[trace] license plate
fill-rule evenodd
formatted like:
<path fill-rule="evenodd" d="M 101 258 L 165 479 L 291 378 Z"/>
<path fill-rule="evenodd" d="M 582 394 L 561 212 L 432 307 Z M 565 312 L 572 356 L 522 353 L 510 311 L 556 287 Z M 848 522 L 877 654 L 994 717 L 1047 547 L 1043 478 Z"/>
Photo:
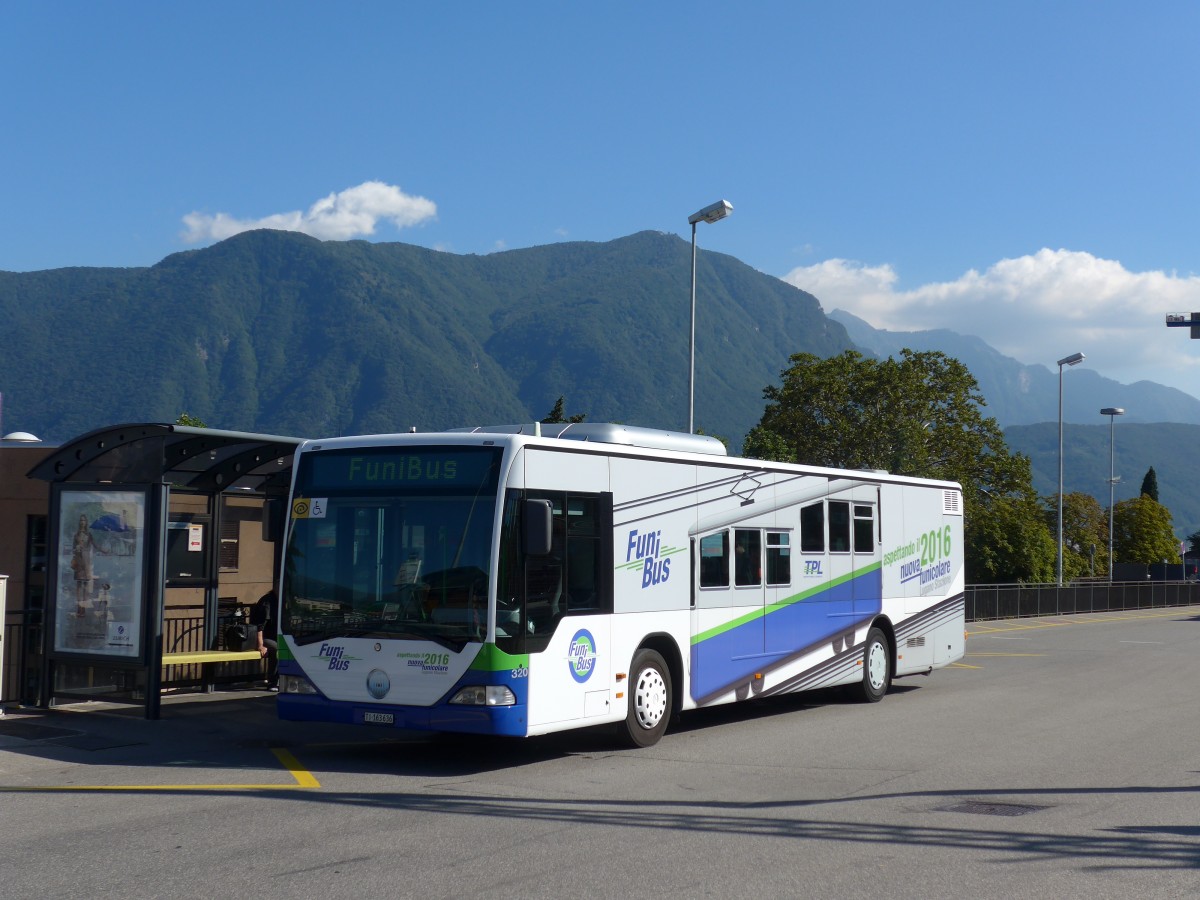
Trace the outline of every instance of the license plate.
<path fill-rule="evenodd" d="M 363 717 L 364 723 L 390 725 L 394 724 L 394 713 L 370 712 L 364 712 Z"/>

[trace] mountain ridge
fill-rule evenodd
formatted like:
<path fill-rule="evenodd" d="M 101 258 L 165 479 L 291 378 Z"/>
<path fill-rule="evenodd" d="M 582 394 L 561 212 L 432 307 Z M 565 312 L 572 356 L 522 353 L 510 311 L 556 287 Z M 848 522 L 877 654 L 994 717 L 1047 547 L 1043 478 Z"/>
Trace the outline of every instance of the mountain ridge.
<path fill-rule="evenodd" d="M 677 235 L 646 231 L 602 243 L 569 242 L 479 256 L 454 254 L 398 243 L 320 241 L 297 233 L 264 230 L 243 233 L 209 247 L 172 254 L 150 267 L 127 269 L 68 268 L 29 273 L 0 273 L 0 320 L 10 323 L 8 351 L 0 359 L 5 420 L 56 443 L 116 421 L 171 421 L 185 410 L 215 427 L 312 437 L 530 420 L 545 415 L 560 394 L 591 419 L 686 430 L 690 246 Z M 826 319 L 815 297 L 720 253 L 704 251 L 697 264 L 696 420 L 698 427 L 729 439 L 734 448 L 762 414 L 762 388 L 774 382 L 792 352 L 836 353 L 853 346 L 843 327 Z"/>
<path fill-rule="evenodd" d="M 944 329 L 904 332 L 876 329 L 860 318 L 837 308 L 827 315 L 844 326 L 855 344 L 879 357 L 897 354 L 903 346 L 916 350 L 940 350 L 962 362 L 974 375 L 987 402 L 987 412 L 1004 427 L 1058 421 L 1058 373 L 1045 365 L 1026 365 L 995 350 L 981 338 Z M 1126 408 L 1125 423 L 1179 422 L 1200 425 L 1200 400 L 1180 390 L 1145 380 L 1126 385 L 1085 368 L 1064 371 L 1063 422 L 1088 424 L 1107 419 L 1099 415 L 1100 408 Z"/>

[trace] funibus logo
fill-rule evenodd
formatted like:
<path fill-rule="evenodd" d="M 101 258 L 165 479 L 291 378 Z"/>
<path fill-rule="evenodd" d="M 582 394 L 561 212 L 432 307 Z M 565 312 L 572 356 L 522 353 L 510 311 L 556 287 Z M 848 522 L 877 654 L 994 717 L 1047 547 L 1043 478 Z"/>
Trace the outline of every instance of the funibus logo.
<path fill-rule="evenodd" d="M 572 677 L 579 683 L 584 683 L 590 678 L 594 670 L 597 656 L 595 640 L 591 634 L 585 629 L 580 629 L 574 636 L 568 651 L 568 663 Z"/>
<path fill-rule="evenodd" d="M 628 531 L 626 561 L 616 568 L 639 572 L 641 576 L 641 588 L 646 589 L 667 582 L 670 576 L 671 556 L 685 548 L 663 546 L 661 530 L 643 533 L 633 530 Z"/>

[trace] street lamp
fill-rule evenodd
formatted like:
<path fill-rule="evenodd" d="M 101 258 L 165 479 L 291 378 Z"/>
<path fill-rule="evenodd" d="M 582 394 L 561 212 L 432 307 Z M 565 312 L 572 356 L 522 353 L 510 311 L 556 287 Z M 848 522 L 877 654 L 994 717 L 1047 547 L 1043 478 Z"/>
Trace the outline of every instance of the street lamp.
<path fill-rule="evenodd" d="M 689 386 L 689 433 L 694 433 L 694 380 L 696 331 L 695 324 L 696 300 L 696 227 L 699 222 L 715 223 L 732 213 L 732 204 L 725 200 L 720 200 L 691 215 L 688 220 L 691 227 L 692 260 L 691 277 L 691 320 L 690 343 Z"/>
<path fill-rule="evenodd" d="M 1057 560 L 1057 584 L 1061 587 L 1063 583 L 1063 495 L 1064 491 L 1063 480 L 1063 366 L 1074 366 L 1086 359 L 1083 353 L 1075 353 L 1057 361 L 1059 372 L 1058 413 L 1058 461 Z"/>
<path fill-rule="evenodd" d="M 1113 424 L 1116 416 L 1124 415 L 1125 410 L 1121 408 L 1110 407 L 1099 410 L 1101 415 L 1106 415 L 1110 417 L 1110 476 L 1109 480 L 1110 490 L 1109 518 L 1108 577 L 1110 584 L 1113 579 L 1113 555 L 1114 493 L 1115 484 L 1120 480 L 1114 473 L 1114 435 Z"/>

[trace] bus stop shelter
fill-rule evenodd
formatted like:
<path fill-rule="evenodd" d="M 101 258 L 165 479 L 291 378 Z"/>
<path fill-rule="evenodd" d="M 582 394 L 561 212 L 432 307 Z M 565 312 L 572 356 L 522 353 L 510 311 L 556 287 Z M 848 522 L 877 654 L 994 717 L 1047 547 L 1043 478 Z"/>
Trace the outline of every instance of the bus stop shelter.
<path fill-rule="evenodd" d="M 144 705 L 147 719 L 159 717 L 163 665 L 199 665 L 207 672 L 215 663 L 255 657 L 242 648 L 224 646 L 218 629 L 220 545 L 224 497 L 261 505 L 262 538 L 274 550 L 263 578 L 268 584 L 277 576 L 283 503 L 289 488 L 293 453 L 302 439 L 166 424 L 147 423 L 115 426 L 90 432 L 58 448 L 28 474 L 50 483 L 44 652 L 39 705 L 50 705 L 55 699 L 98 699 Z M 199 629 L 203 645 L 186 654 L 164 652 L 164 619 L 171 587 L 203 597 Z"/>

